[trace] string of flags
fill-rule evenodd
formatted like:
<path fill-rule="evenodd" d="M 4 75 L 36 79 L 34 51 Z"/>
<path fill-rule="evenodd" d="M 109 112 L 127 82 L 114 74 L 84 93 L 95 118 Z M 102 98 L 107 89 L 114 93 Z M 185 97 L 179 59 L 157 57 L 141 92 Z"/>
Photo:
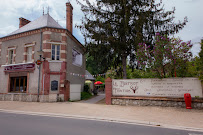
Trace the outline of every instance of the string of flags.
<path fill-rule="evenodd" d="M 72 76 L 81 77 L 85 78 L 83 77 L 99 77 L 97 76 L 105 77 L 106 73 L 102 74 L 92 75 L 85 75 L 74 73 L 68 73 Z"/>
<path fill-rule="evenodd" d="M 86 75 L 74 73 L 71 72 L 66 74 L 70 74 L 72 76 L 80 77 L 84 78 L 87 77 L 85 78 L 90 77 L 99 77 L 97 76 L 105 77 L 106 73 L 93 75 Z M 116 72 L 120 69 L 114 69 L 116 70 L 111 70 L 115 72 Z"/>

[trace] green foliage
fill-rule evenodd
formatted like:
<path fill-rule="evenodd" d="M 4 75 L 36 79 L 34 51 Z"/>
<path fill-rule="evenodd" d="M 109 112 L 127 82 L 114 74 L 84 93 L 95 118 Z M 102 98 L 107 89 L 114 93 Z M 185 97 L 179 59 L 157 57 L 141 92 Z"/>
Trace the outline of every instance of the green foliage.
<path fill-rule="evenodd" d="M 81 100 L 86 100 L 92 97 L 92 95 L 88 92 L 81 92 Z"/>
<path fill-rule="evenodd" d="M 135 51 L 137 50 L 138 44 L 144 42 L 153 47 L 155 34 L 156 32 L 160 32 L 162 34 L 167 34 L 167 35 L 176 33 L 186 25 L 187 19 L 186 17 L 183 22 L 176 23 L 173 21 L 174 17 L 175 10 L 165 12 L 163 5 L 161 1 L 149 0 L 98 0 L 95 4 L 91 4 L 90 0 L 84 0 L 83 2 L 79 2 L 83 0 L 75 0 L 81 5 L 81 9 L 85 15 L 82 21 L 82 25 L 76 27 L 80 28 L 85 38 L 85 44 L 89 55 L 93 57 L 93 61 L 97 61 L 96 67 L 112 67 L 116 69 L 118 66 L 122 65 L 123 73 L 121 74 L 123 78 L 126 78 L 126 60 L 128 56 L 130 58 L 130 62 L 132 66 L 137 63 Z M 94 69 L 89 69 L 92 74 Z M 106 71 L 109 69 L 105 68 L 103 69 Z"/>
<path fill-rule="evenodd" d="M 190 77 L 199 77 L 200 73 L 200 58 L 196 56 L 196 57 L 191 60 L 192 61 L 187 62 L 188 68 L 187 75 L 185 76 Z"/>
<path fill-rule="evenodd" d="M 90 55 L 86 54 L 86 69 L 93 75 L 101 74 L 102 73 L 106 72 L 106 68 L 107 69 L 109 68 L 104 65 L 106 64 L 100 64 L 98 60 L 94 60 L 96 59 L 92 56 L 88 56 Z"/>
<path fill-rule="evenodd" d="M 97 76 L 96 81 L 100 81 L 104 83 L 105 82 L 105 78 L 101 76 Z"/>
<path fill-rule="evenodd" d="M 106 78 L 111 77 L 109 78 L 116 79 L 122 79 L 122 68 L 118 67 L 120 68 L 113 69 L 112 67 L 112 69 L 107 71 L 106 74 Z"/>
<path fill-rule="evenodd" d="M 150 46 L 148 46 L 144 43 L 140 43 L 137 52 L 138 59 L 138 63 L 143 70 L 147 68 L 151 68 L 154 72 L 156 72 L 159 78 L 173 77 L 176 76 L 176 72 L 178 77 L 185 77 L 187 73 L 188 67 L 187 62 L 191 59 L 192 55 L 193 54 L 189 51 L 192 47 L 191 41 L 185 42 L 181 42 L 183 41 L 179 39 L 171 38 L 171 39 L 166 36 L 161 36 L 158 32 L 155 38 L 155 45 L 151 51 Z"/>
<path fill-rule="evenodd" d="M 199 77 L 201 81 L 202 80 L 203 82 L 203 38 L 201 41 L 201 50 L 199 54 L 200 59 L 199 63 L 200 75 Z"/>
<path fill-rule="evenodd" d="M 151 70 L 146 69 L 148 70 L 144 71 L 146 70 L 140 70 L 136 69 L 132 71 L 133 70 L 128 68 L 127 71 L 127 77 L 128 79 L 141 78 L 153 78 L 157 77 L 156 73 L 151 71 Z"/>
<path fill-rule="evenodd" d="M 90 88 L 88 84 L 85 84 L 84 87 L 84 92 L 89 92 Z"/>

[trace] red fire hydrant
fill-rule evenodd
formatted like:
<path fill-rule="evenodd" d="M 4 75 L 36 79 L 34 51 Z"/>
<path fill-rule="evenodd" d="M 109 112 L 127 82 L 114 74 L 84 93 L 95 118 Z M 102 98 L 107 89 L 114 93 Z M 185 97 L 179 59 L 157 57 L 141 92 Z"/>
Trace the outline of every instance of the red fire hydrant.
<path fill-rule="evenodd" d="M 185 93 L 184 96 L 186 107 L 186 109 L 192 109 L 191 104 L 191 97 L 190 93 Z"/>

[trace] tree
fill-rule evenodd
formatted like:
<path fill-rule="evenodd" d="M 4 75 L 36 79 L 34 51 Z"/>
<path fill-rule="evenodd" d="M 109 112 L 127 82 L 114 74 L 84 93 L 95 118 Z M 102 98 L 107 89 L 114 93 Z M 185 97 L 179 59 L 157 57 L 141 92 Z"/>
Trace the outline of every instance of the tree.
<path fill-rule="evenodd" d="M 106 65 L 102 65 L 101 66 L 100 61 L 95 60 L 93 56 L 88 56 L 90 55 L 86 54 L 86 69 L 93 75 L 101 74 L 105 73 L 107 67 L 104 66 Z"/>
<path fill-rule="evenodd" d="M 112 66 L 116 67 L 121 64 L 123 69 L 123 78 L 126 78 L 126 65 L 127 57 L 129 57 L 131 65 L 135 63 L 136 59 L 135 51 L 137 50 L 137 45 L 144 42 L 148 44 L 152 49 L 154 42 L 154 37 L 156 32 L 167 35 L 172 34 L 177 32 L 185 26 L 187 21 L 186 17 L 183 22 L 175 23 L 173 22 L 175 10 L 175 8 L 171 11 L 165 12 L 164 7 L 163 9 L 162 1 L 158 2 L 154 0 L 97 0 L 97 3 L 91 4 L 89 0 L 84 0 L 85 3 L 80 2 L 80 0 L 76 1 L 81 5 L 81 9 L 84 13 L 84 17 L 82 21 L 82 25 L 76 27 L 80 28 L 85 38 L 85 44 L 90 55 L 94 57 L 97 61 L 105 61 L 105 65 L 108 67 Z"/>
<path fill-rule="evenodd" d="M 199 52 L 200 62 L 199 66 L 200 68 L 199 67 L 200 71 L 200 78 L 203 82 L 203 39 L 201 39 L 201 51 Z"/>
<path fill-rule="evenodd" d="M 168 77 L 172 77 L 176 76 L 176 72 L 180 78 L 186 76 L 188 67 L 187 62 L 191 59 L 192 55 L 193 54 L 189 51 L 192 47 L 191 41 L 185 42 L 177 38 L 170 38 L 166 35 L 162 36 L 158 33 L 157 32 L 155 39 L 155 44 L 152 50 L 151 51 L 150 46 L 148 46 L 144 43 L 140 43 L 138 47 L 137 55 L 138 57 L 138 63 L 142 69 L 150 68 L 155 72 L 156 72 L 158 77 L 163 78 Z"/>

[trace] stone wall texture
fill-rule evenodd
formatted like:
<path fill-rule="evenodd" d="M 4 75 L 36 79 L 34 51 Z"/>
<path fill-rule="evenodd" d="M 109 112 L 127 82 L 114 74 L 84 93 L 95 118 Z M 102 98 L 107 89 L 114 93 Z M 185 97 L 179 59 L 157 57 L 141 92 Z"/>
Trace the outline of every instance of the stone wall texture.
<path fill-rule="evenodd" d="M 37 102 L 37 95 L 25 94 L 0 94 L 0 101 L 15 101 L 30 102 Z M 48 95 L 40 95 L 39 100 L 41 102 L 60 102 L 64 101 L 64 94 L 50 94 Z"/>
<path fill-rule="evenodd" d="M 143 100 L 131 99 L 127 99 L 116 98 L 112 99 L 112 105 L 117 105 L 132 106 L 154 106 L 169 107 L 178 107 L 185 108 L 186 106 L 184 101 L 174 101 L 170 100 L 166 101 L 156 100 L 149 100 L 145 99 Z M 192 108 L 199 109 L 203 109 L 203 102 L 192 102 Z"/>

